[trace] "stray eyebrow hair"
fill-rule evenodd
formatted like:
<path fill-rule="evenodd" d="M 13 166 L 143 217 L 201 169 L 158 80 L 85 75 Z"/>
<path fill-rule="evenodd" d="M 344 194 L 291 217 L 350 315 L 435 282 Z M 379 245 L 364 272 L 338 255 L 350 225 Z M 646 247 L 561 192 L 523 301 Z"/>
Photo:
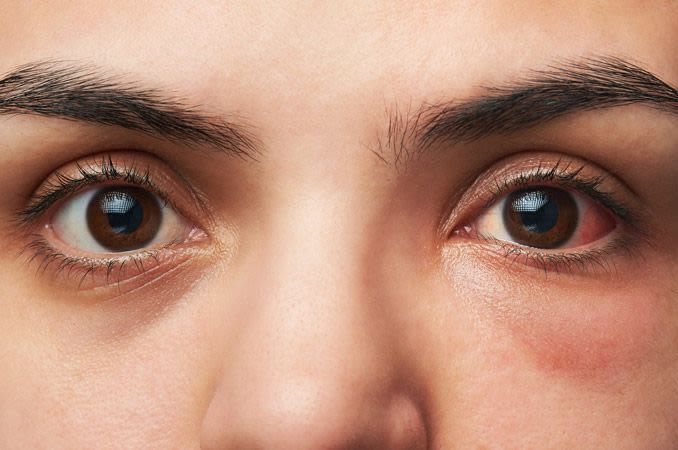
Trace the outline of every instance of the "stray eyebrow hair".
<path fill-rule="evenodd" d="M 164 93 L 157 89 L 143 87 L 140 83 L 125 81 L 120 78 L 105 75 L 98 68 L 64 61 L 46 61 L 22 65 L 0 78 L 0 115 L 15 114 L 28 114 L 116 126 L 191 144 L 206 144 L 219 149 L 227 154 L 254 159 L 257 152 L 256 142 L 243 125 L 206 115 L 195 107 L 189 106 L 181 99 Z"/>
<path fill-rule="evenodd" d="M 471 141 L 493 134 L 508 133 L 535 126 L 565 115 L 581 111 L 621 106 L 639 103 L 678 115 L 678 91 L 645 69 L 617 57 L 594 57 L 550 66 L 545 70 L 532 71 L 529 76 L 502 86 L 484 86 L 482 95 L 465 100 L 423 106 L 417 111 L 403 114 L 396 109 L 388 112 L 389 124 L 386 134 L 386 143 L 393 153 L 395 161 L 411 156 L 414 152 L 406 143 L 413 141 L 417 149 L 424 149 L 436 143 L 444 142 L 449 143 Z"/>

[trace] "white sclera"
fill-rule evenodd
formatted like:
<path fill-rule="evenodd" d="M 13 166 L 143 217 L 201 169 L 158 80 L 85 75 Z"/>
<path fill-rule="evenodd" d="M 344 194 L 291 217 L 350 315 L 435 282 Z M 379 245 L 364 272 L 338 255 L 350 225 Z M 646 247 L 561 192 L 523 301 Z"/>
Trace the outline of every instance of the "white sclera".
<path fill-rule="evenodd" d="M 94 188 L 78 194 L 64 202 L 54 217 L 50 225 L 56 235 L 66 244 L 73 249 L 88 253 L 116 253 L 102 246 L 91 233 L 87 221 L 87 209 L 93 198 L 102 188 Z M 133 253 L 181 239 L 184 235 L 186 228 L 181 217 L 169 206 L 158 200 L 161 215 L 160 222 L 160 227 L 156 235 L 150 243 L 144 247 L 123 253 Z"/>

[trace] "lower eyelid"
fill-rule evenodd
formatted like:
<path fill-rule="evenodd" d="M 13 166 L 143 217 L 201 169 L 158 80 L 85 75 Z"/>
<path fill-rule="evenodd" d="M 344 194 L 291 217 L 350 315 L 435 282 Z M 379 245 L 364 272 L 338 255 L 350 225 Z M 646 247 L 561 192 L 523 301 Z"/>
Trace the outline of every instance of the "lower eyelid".
<path fill-rule="evenodd" d="M 114 286 L 119 291 L 123 289 L 127 290 L 141 286 L 199 255 L 204 254 L 204 246 L 194 245 L 181 245 L 167 246 L 135 253 L 118 255 L 114 257 L 93 258 L 80 256 L 72 256 L 59 252 L 39 234 L 26 247 L 23 253 L 29 263 L 35 266 L 38 273 L 51 275 L 55 282 L 66 287 L 75 285 L 79 291 L 83 291 L 110 286 Z"/>
<path fill-rule="evenodd" d="M 593 248 L 581 249 L 577 251 L 544 251 L 540 249 L 531 249 L 492 239 L 483 240 L 478 243 L 467 243 L 462 245 L 463 250 L 469 257 L 478 259 L 503 271 L 509 270 L 519 276 L 525 275 L 529 276 L 533 275 L 549 277 L 549 274 L 590 277 L 609 276 L 616 276 L 625 272 L 621 268 L 626 264 L 635 264 L 636 259 L 640 254 L 640 243 L 631 236 L 620 235 L 606 239 L 604 244 Z"/>

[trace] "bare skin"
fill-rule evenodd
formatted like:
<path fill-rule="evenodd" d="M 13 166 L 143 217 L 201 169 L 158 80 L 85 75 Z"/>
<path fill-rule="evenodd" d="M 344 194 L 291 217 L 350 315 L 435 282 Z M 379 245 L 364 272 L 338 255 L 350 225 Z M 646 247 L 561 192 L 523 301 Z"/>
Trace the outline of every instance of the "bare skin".
<path fill-rule="evenodd" d="M 422 146 L 415 118 L 425 105 L 465 101 L 487 93 L 484 87 L 514 85 L 537 71 L 592 57 L 620 57 L 675 89 L 678 83 L 678 2 L 635 2 L 461 2 L 336 4 L 189 2 L 70 2 L 5 2 L 0 21 L 0 73 L 8 74 L 25 64 L 48 61 L 70 64 L 162 93 L 214 120 L 228 120 L 240 128 L 252 158 L 225 154 L 212 142 L 188 142 L 156 131 L 0 108 L 0 307 L 0 448 L 292 448 L 560 448 L 669 449 L 678 447 L 678 140 L 676 103 L 651 104 L 645 101 L 573 111 L 519 128 Z M 107 160 L 122 167 L 141 167 L 164 192 L 190 236 L 161 248 L 155 256 L 102 267 L 99 259 L 125 256 L 93 254 L 67 241 L 57 211 L 71 201 L 65 196 L 29 225 L 16 220 L 56 172 L 78 174 L 77 167 Z M 548 250 L 547 255 L 571 255 L 559 265 L 514 252 L 476 232 L 488 204 L 481 201 L 507 172 L 562 165 L 564 160 L 590 178 L 603 177 L 601 186 L 637 218 L 633 226 L 592 200 L 600 219 L 578 246 Z M 70 258 L 89 257 L 89 266 L 34 254 L 36 235 Z"/>

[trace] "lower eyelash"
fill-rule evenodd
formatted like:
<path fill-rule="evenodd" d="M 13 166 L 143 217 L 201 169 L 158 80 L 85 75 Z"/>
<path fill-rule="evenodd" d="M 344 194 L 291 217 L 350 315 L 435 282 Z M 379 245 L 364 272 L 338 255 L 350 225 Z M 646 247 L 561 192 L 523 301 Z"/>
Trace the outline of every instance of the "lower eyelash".
<path fill-rule="evenodd" d="M 502 256 L 512 262 L 518 262 L 524 265 L 539 268 L 547 277 L 549 273 L 584 274 L 591 272 L 600 272 L 608 274 L 613 274 L 617 272 L 614 256 L 618 256 L 621 253 L 630 258 L 643 255 L 636 251 L 639 244 L 634 236 L 625 235 L 616 238 L 600 248 L 589 249 L 577 252 L 546 252 L 529 247 L 524 247 L 489 237 L 479 236 L 483 241 L 498 248 Z"/>
<path fill-rule="evenodd" d="M 161 256 L 167 255 L 173 243 L 167 244 L 166 246 L 113 258 L 93 258 L 69 256 L 54 249 L 45 239 L 38 235 L 22 250 L 21 254 L 31 253 L 27 256 L 28 263 L 38 263 L 37 272 L 42 273 L 50 269 L 54 270 L 56 277 L 64 275 L 68 278 L 74 278 L 78 280 L 78 288 L 82 287 L 87 278 L 105 277 L 105 284 L 109 285 L 114 283 L 119 285 L 121 281 L 130 279 L 144 274 L 149 271 L 162 265 Z M 134 270 L 134 275 L 128 275 L 127 270 Z"/>

